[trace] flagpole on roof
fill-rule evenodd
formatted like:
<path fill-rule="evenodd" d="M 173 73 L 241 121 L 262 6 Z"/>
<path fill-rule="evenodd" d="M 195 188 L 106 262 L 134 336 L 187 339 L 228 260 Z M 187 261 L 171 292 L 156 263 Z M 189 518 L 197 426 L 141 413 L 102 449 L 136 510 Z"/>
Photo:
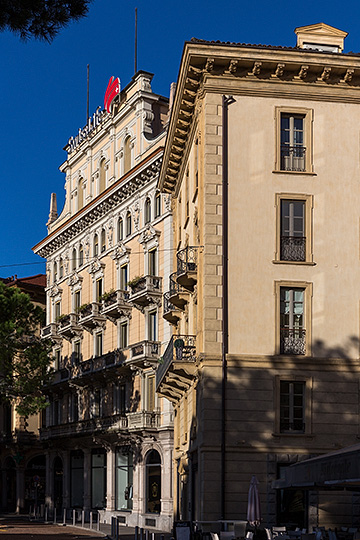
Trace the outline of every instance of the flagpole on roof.
<path fill-rule="evenodd" d="M 137 8 L 135 8 L 135 50 L 134 59 L 134 63 L 135 75 L 137 72 Z"/>
<path fill-rule="evenodd" d="M 89 64 L 87 64 L 87 113 L 86 122 L 88 121 L 89 115 Z"/>

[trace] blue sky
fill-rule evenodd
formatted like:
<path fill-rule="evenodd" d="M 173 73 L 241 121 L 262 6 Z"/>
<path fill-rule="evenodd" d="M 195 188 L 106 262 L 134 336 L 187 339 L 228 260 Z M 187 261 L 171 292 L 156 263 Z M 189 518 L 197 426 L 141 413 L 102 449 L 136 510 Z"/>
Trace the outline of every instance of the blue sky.
<path fill-rule="evenodd" d="M 196 37 L 205 39 L 290 46 L 295 45 L 294 27 L 323 22 L 350 33 L 345 42 L 345 51 L 360 52 L 360 36 L 359 32 L 360 4 L 354 1 L 345 2 L 304 0 L 300 3 L 263 0 L 255 2 L 242 1 L 188 0 L 176 1 L 94 0 L 87 17 L 61 31 L 52 44 L 33 41 L 21 42 L 17 36 L 8 32 L 0 33 L 0 115 L 2 140 L 0 146 L 1 170 L 0 222 L 3 240 L 0 252 L 0 277 L 13 275 L 24 276 L 44 272 L 45 266 L 41 259 L 32 253 L 31 247 L 47 235 L 45 224 L 48 218 L 50 193 L 57 192 L 59 212 L 64 202 L 64 176 L 57 169 L 66 157 L 63 147 L 71 135 L 86 123 L 86 66 L 90 63 L 90 115 L 102 101 L 110 75 L 120 77 L 122 88 L 130 81 L 134 71 L 134 9 L 138 7 L 138 68 L 154 72 L 153 91 L 168 96 L 170 83 L 176 80 L 184 41 Z"/>

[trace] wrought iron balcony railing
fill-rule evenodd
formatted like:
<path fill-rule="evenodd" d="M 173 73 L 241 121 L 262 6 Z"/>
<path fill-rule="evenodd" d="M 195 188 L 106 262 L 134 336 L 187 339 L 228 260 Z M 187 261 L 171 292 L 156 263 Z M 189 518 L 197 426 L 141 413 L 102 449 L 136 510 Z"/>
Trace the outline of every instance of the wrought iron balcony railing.
<path fill-rule="evenodd" d="M 181 313 L 180 309 L 173 304 L 170 300 L 170 291 L 167 292 L 163 294 L 163 316 L 166 320 L 172 324 L 176 325 L 179 320 L 181 317 L 180 313 Z"/>
<path fill-rule="evenodd" d="M 106 430 L 122 430 L 128 428 L 128 421 L 126 416 L 122 415 L 111 415 L 113 416 L 100 417 L 74 422 L 69 422 L 40 429 L 40 440 L 44 441 L 52 438 L 56 438 L 70 436 L 78 434 L 86 434 Z"/>
<path fill-rule="evenodd" d="M 281 154 L 281 170 L 288 171 L 305 171 L 306 163 L 306 148 L 303 146 L 290 146 L 285 144 L 280 146 Z"/>
<path fill-rule="evenodd" d="M 285 236 L 281 236 L 280 243 L 280 257 L 282 261 L 306 261 L 306 238 L 304 237 Z"/>
<path fill-rule="evenodd" d="M 183 310 L 189 298 L 189 291 L 182 286 L 177 280 L 178 273 L 172 273 L 169 277 L 169 297 L 173 305 L 174 305 L 180 309 Z"/>
<path fill-rule="evenodd" d="M 287 328 L 280 328 L 280 354 L 297 355 L 306 355 L 306 330 L 302 328 L 297 328 L 293 329 Z"/>
<path fill-rule="evenodd" d="M 177 280 L 178 284 L 188 290 L 193 291 L 195 285 L 197 281 L 197 277 L 198 259 L 199 248 L 195 246 L 189 246 L 184 249 L 177 252 Z"/>
<path fill-rule="evenodd" d="M 170 369 L 172 364 L 176 362 L 186 362 L 193 363 L 196 359 L 196 336 L 188 335 L 173 335 L 161 359 L 161 362 L 156 371 L 156 388 L 158 388 L 166 374 Z"/>

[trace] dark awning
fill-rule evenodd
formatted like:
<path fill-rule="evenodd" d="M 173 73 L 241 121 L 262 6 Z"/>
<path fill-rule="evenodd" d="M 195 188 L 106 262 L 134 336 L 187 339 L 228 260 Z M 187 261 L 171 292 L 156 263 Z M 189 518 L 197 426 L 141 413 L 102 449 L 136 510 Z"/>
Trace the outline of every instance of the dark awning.
<path fill-rule="evenodd" d="M 285 478 L 280 480 L 273 481 L 273 487 L 278 489 L 285 488 L 326 489 L 347 489 L 355 491 L 360 490 L 360 444 L 348 447 L 310 459 L 299 462 L 285 469 Z"/>

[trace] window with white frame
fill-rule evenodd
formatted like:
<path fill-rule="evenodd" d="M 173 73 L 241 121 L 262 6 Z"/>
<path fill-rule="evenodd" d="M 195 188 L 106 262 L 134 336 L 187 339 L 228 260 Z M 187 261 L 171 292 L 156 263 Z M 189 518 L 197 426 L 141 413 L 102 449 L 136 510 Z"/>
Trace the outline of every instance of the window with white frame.
<path fill-rule="evenodd" d="M 148 340 L 151 341 L 157 341 L 157 335 L 158 331 L 157 324 L 157 312 L 158 311 L 155 310 L 148 312 Z"/>
<path fill-rule="evenodd" d="M 275 172 L 283 171 L 290 172 L 300 172 L 313 173 L 312 154 L 312 130 L 313 112 L 311 109 L 290 107 L 275 107 L 276 127 L 276 149 Z"/>
<path fill-rule="evenodd" d="M 100 302 L 100 299 L 104 291 L 103 290 L 103 278 L 98 278 L 100 279 L 97 279 L 95 284 L 96 290 L 95 292 L 96 296 L 96 302 Z"/>
<path fill-rule="evenodd" d="M 54 370 L 57 371 L 61 369 L 61 350 L 60 348 L 56 348 L 54 351 Z"/>
<path fill-rule="evenodd" d="M 71 267 L 73 271 L 76 270 L 77 266 L 77 255 L 76 250 L 74 247 L 72 251 Z"/>
<path fill-rule="evenodd" d="M 55 302 L 54 307 L 54 321 L 57 322 L 59 321 L 59 318 L 61 314 L 61 301 L 59 300 Z"/>
<path fill-rule="evenodd" d="M 106 236 L 105 229 L 102 229 L 101 234 L 101 253 L 105 252 L 106 250 Z"/>
<path fill-rule="evenodd" d="M 161 196 L 160 192 L 157 192 L 155 196 L 155 202 L 154 217 L 156 218 L 160 216 L 161 214 Z"/>
<path fill-rule="evenodd" d="M 118 341 L 120 350 L 128 347 L 128 321 L 124 321 L 119 324 L 118 330 L 119 332 L 119 337 Z"/>
<path fill-rule="evenodd" d="M 148 275 L 155 276 L 157 276 L 157 259 L 158 253 L 157 248 L 154 248 L 149 250 L 148 255 Z"/>
<path fill-rule="evenodd" d="M 96 257 L 99 253 L 99 241 L 98 236 L 99 235 L 95 234 L 93 244 L 93 256 Z"/>
<path fill-rule="evenodd" d="M 306 340 L 304 320 L 304 289 L 298 288 L 280 287 L 280 354 L 303 355 L 306 353 Z"/>
<path fill-rule="evenodd" d="M 144 213 L 144 223 L 147 224 L 151 222 L 151 203 L 150 198 L 147 198 L 145 202 Z"/>
<path fill-rule="evenodd" d="M 280 251 L 280 259 L 286 261 L 306 261 L 306 248 L 305 225 L 305 209 L 306 201 L 302 200 L 293 200 L 281 199 L 281 228 Z"/>
<path fill-rule="evenodd" d="M 124 291 L 126 291 L 128 288 L 128 284 L 129 278 L 128 280 L 129 273 L 129 269 L 128 264 L 122 264 L 120 268 L 120 289 Z"/>
<path fill-rule="evenodd" d="M 73 362 L 76 364 L 81 361 L 81 341 L 82 340 L 78 339 L 73 342 Z"/>
<path fill-rule="evenodd" d="M 131 214 L 129 210 L 126 215 L 126 236 L 130 236 L 132 233 L 132 223 Z"/>
<path fill-rule="evenodd" d="M 118 241 L 122 241 L 124 238 L 124 232 L 123 219 L 120 217 L 118 221 L 118 233 L 117 235 Z"/>
<path fill-rule="evenodd" d="M 126 384 L 117 383 L 113 385 L 113 412 L 114 414 L 125 415 L 126 409 Z"/>
<path fill-rule="evenodd" d="M 81 290 L 76 290 L 73 294 L 73 311 L 76 313 L 78 313 L 81 305 Z"/>
<path fill-rule="evenodd" d="M 80 245 L 79 252 L 79 266 L 82 266 L 84 263 L 84 252 L 83 247 L 84 246 Z"/>

